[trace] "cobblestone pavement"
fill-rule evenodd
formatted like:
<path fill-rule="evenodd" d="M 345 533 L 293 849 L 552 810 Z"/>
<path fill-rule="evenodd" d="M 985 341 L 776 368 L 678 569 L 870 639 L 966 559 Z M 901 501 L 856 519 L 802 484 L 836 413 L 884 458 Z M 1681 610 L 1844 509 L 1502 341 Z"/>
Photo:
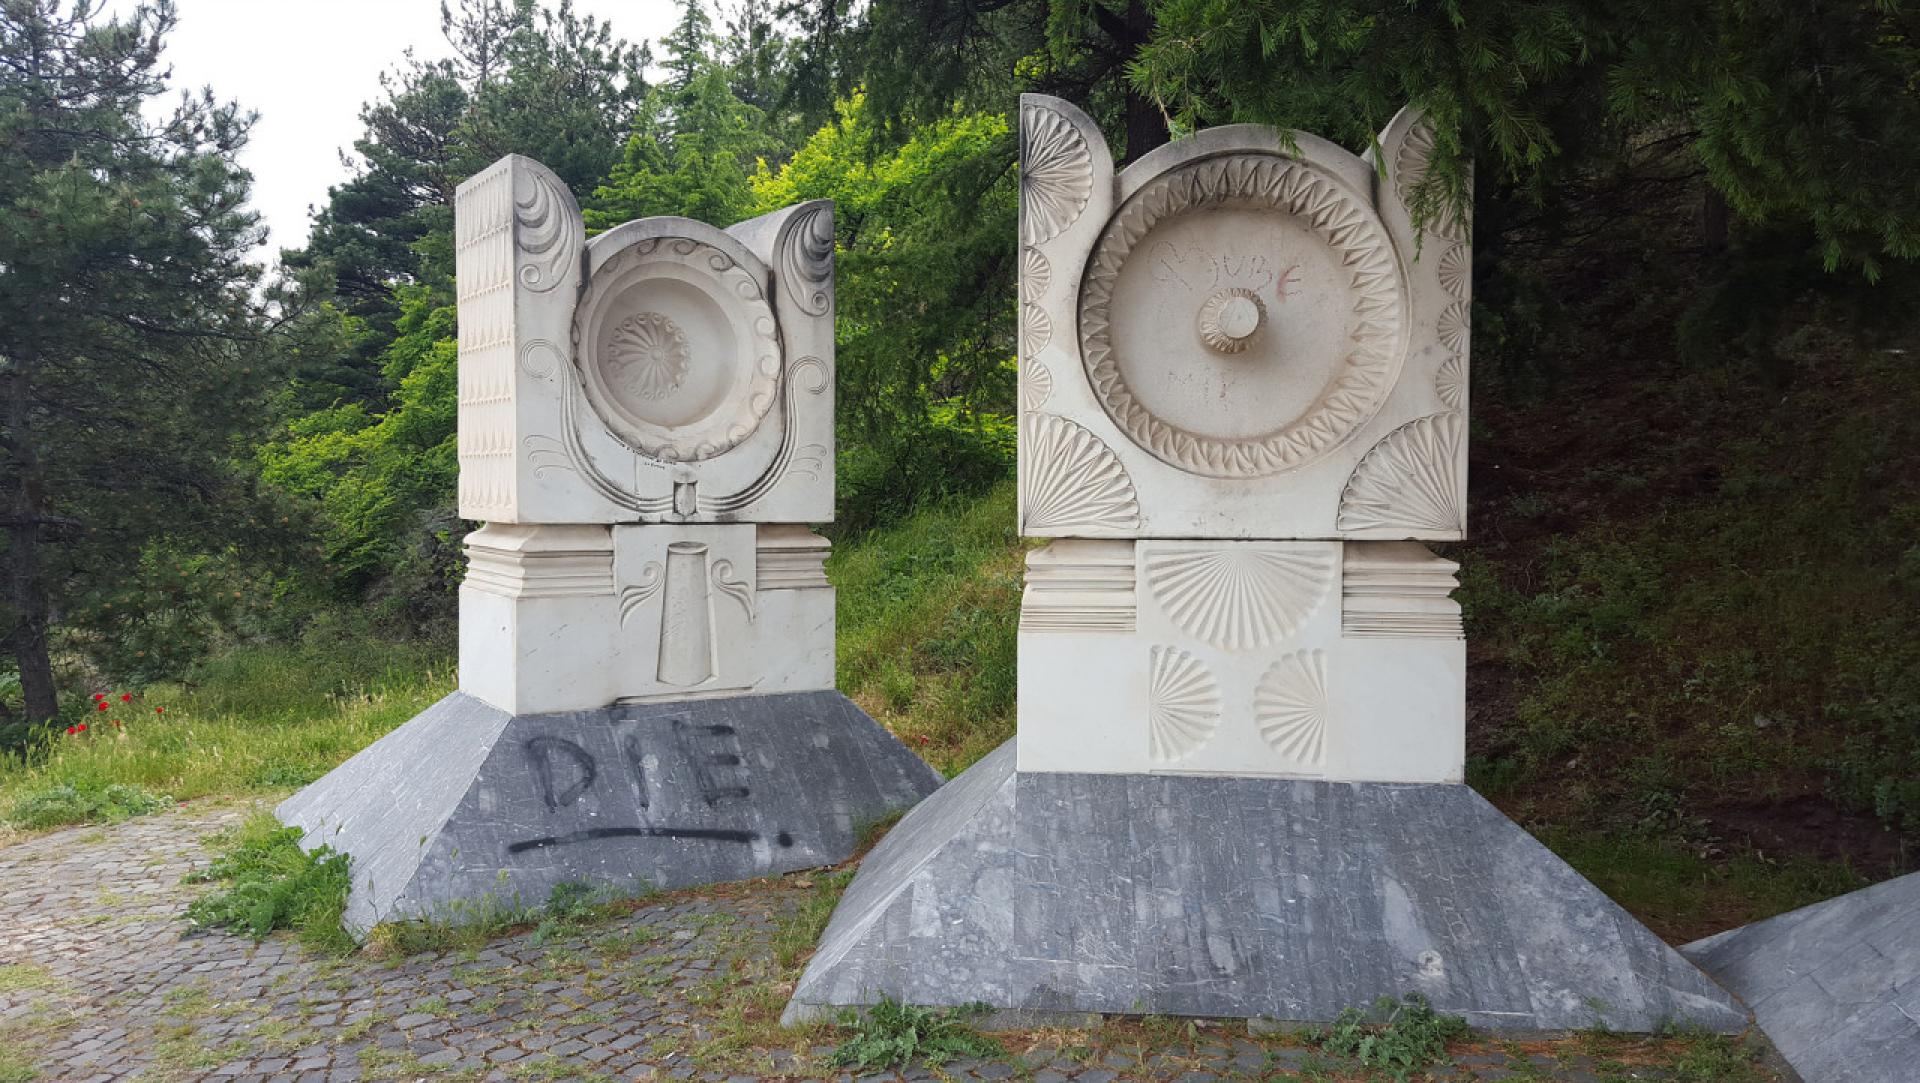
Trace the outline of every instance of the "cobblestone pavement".
<path fill-rule="evenodd" d="M 784 924 L 823 888 L 805 876 L 659 897 L 620 917 L 591 927 L 531 930 L 464 950 L 339 960 L 316 956 L 283 935 L 258 943 L 222 934 L 189 935 L 180 913 L 193 891 L 181 878 L 210 859 L 202 838 L 243 818 L 246 808 L 196 806 L 109 827 L 68 829 L 0 847 L 0 1083 L 31 1080 L 665 1079 L 836 1078 L 823 1063 L 837 1036 L 829 1029 L 783 1033 L 773 1025 L 796 971 L 775 960 Z M 1372 1079 L 1319 1058 L 1296 1040 L 1253 1038 L 1237 1027 L 1163 1021 L 1001 1036 L 1010 1055 L 862 1079 L 1024 1079 L 1042 1083 L 1101 1083 L 1121 1079 Z M 1591 1036 L 1554 1043 L 1464 1045 L 1434 1078 L 1458 1080 L 1775 1080 L 1743 1044 L 1698 1039 L 1651 1041 Z"/>

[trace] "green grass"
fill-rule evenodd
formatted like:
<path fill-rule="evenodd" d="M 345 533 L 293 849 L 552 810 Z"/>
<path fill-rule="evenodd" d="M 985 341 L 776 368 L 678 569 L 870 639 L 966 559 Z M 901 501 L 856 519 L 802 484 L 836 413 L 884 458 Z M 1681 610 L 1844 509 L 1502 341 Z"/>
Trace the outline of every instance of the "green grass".
<path fill-rule="evenodd" d="M 1016 638 L 1025 546 L 1015 534 L 1014 487 L 1007 482 L 980 499 L 938 506 L 838 546 L 827 569 L 839 592 L 838 686 L 919 753 L 951 776 L 1013 736 Z"/>
<path fill-rule="evenodd" d="M 863 1014 L 849 1012 L 844 1023 L 854 1031 L 832 1052 L 828 1062 L 831 1066 L 860 1069 L 902 1068 L 916 1061 L 936 1067 L 954 1059 L 1005 1056 L 1004 1046 L 967 1025 L 967 1018 L 985 1013 L 985 1006 L 972 1009 L 932 1009 L 906 1004 L 884 997 Z"/>
<path fill-rule="evenodd" d="M 28 829 L 117 818 L 155 810 L 160 794 L 179 802 L 214 795 L 282 792 L 312 781 L 451 690 L 452 667 L 441 651 L 355 637 L 297 646 L 250 646 L 229 651 L 196 672 L 193 686 L 156 686 L 140 697 L 138 716 L 116 706 L 101 717 L 127 715 L 122 728 L 95 725 L 83 736 L 58 736 L 43 758 L 0 755 L 0 820 Z"/>
<path fill-rule="evenodd" d="M 1448 1057 L 1448 1044 L 1467 1038 L 1471 1032 L 1462 1017 L 1437 1014 L 1423 997 L 1411 994 L 1401 1001 L 1381 997 L 1369 1012 L 1349 1007 L 1328 1027 L 1312 1036 L 1320 1051 L 1403 1083 Z"/>
<path fill-rule="evenodd" d="M 223 853 L 205 870 L 190 878 L 196 881 L 218 883 L 220 887 L 194 900 L 187 908 L 187 919 L 198 927 L 226 929 L 261 939 L 277 929 L 294 929 L 308 946 L 335 955 L 350 953 L 358 945 L 340 924 L 351 884 L 348 856 L 322 846 L 310 851 L 300 848 L 301 829 L 281 826 L 271 814 L 263 811 L 250 816 L 222 846 Z"/>

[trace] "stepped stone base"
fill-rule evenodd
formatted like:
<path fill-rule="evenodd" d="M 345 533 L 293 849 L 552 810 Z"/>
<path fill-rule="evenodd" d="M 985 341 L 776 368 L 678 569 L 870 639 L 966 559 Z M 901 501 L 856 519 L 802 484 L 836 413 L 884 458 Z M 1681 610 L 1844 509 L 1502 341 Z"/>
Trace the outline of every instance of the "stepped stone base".
<path fill-rule="evenodd" d="M 418 917 L 457 919 L 479 907 L 541 905 L 562 882 L 657 890 L 756 877 L 836 863 L 851 857 L 860 827 L 917 802 L 940 785 L 940 776 L 837 691 L 817 691 L 634 705 L 543 715 L 511 715 L 461 692 L 448 696 L 277 807 L 280 820 L 305 829 L 304 845 L 329 845 L 353 857 L 353 887 L 345 920 L 360 932 L 381 921 Z"/>
<path fill-rule="evenodd" d="M 1749 1017 L 1723 990 L 1472 790 L 1451 784 L 1358 784 L 1279 779 L 1016 772 L 1011 741 L 912 811 L 867 858 L 844 896 L 785 1014 L 790 1024 L 890 997 L 932 1006 L 984 1002 L 1018 1020 L 1092 1013 L 1151 1014 L 1320 1022 L 1384 996 L 1418 993 L 1476 1026 L 1509 1032 L 1554 1032 L 1599 1025 L 1644 1033 L 1672 1020 L 1718 1031 L 1743 1030 Z"/>
<path fill-rule="evenodd" d="M 1751 1007 L 1762 1030 L 1806 1083 L 1905 1083 L 1920 1077 L 1920 874 L 1912 874 L 1687 945 L 1682 951 Z"/>

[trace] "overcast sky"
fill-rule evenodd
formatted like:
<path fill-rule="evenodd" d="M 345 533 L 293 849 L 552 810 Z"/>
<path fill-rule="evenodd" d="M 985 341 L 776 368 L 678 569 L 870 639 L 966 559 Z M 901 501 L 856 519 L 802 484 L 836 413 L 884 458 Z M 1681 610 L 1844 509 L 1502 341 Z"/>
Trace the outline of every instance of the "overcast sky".
<path fill-rule="evenodd" d="M 254 175 L 253 199 L 271 232 L 260 259 L 274 258 L 281 247 L 301 245 L 306 240 L 309 207 L 325 202 L 327 188 L 349 175 L 339 156 L 360 133 L 359 109 L 379 92 L 378 76 L 399 62 L 406 48 L 429 60 L 450 54 L 439 32 L 439 0 L 176 0 L 180 20 L 167 45 L 165 59 L 173 67 L 175 88 L 211 86 L 216 94 L 260 115 L 242 162 Z M 615 34 L 631 41 L 656 41 L 670 29 L 677 15 L 672 0 L 575 0 L 575 10 L 611 22 Z M 133 0 L 119 0 L 112 8 L 128 10 Z"/>

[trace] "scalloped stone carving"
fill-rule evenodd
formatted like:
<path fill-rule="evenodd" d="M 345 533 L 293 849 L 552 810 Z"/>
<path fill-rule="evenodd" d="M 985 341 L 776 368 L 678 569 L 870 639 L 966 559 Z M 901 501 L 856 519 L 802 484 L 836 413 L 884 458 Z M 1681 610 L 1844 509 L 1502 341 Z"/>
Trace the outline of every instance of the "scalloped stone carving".
<path fill-rule="evenodd" d="M 1456 482 L 1456 466 L 1464 434 L 1461 416 L 1453 412 L 1423 417 L 1394 430 L 1372 448 L 1354 470 L 1343 493 L 1336 523 L 1338 530 L 1392 529 L 1420 533 L 1458 534 L 1464 531 L 1464 510 Z"/>
<path fill-rule="evenodd" d="M 1395 192 L 1402 206 L 1411 208 L 1413 195 L 1427 175 L 1436 144 L 1433 127 L 1429 118 L 1422 117 L 1403 140 L 1395 158 Z M 1431 235 L 1453 241 L 1467 240 L 1467 229 L 1451 205 L 1443 201 L 1438 213 L 1424 224 L 1423 230 Z"/>
<path fill-rule="evenodd" d="M 1037 411 L 1043 408 L 1050 398 L 1053 390 L 1053 378 L 1047 367 L 1041 362 L 1028 358 L 1020 363 L 1020 375 L 1019 386 L 1022 410 Z"/>
<path fill-rule="evenodd" d="M 1145 561 L 1145 578 L 1156 600 L 1179 629 L 1208 644 L 1231 652 L 1267 645 L 1290 637 L 1322 603 L 1334 582 L 1332 557 L 1323 552 L 1258 548 L 1235 545 L 1154 551 Z"/>
<path fill-rule="evenodd" d="M 1050 263 L 1042 252 L 1036 248 L 1030 246 L 1023 249 L 1020 273 L 1020 292 L 1023 301 L 1038 302 L 1045 294 L 1051 284 L 1052 272 Z"/>
<path fill-rule="evenodd" d="M 1462 300 L 1447 304 L 1438 320 L 1437 335 L 1440 342 L 1448 350 L 1458 354 L 1464 352 L 1468 343 L 1470 330 L 1470 305 Z"/>
<path fill-rule="evenodd" d="M 643 239 L 614 254 L 598 268 L 574 313 L 571 332 L 574 364 L 588 404 L 610 433 L 639 453 L 667 462 L 703 460 L 727 451 L 749 437 L 769 413 L 779 386 L 782 349 L 773 310 L 757 277 L 716 246 L 686 236 Z"/>
<path fill-rule="evenodd" d="M 1089 201 L 1092 189 L 1092 159 L 1089 147 L 1077 127 L 1053 109 L 1031 104 L 1021 107 L 1021 237 L 1026 244 L 1040 244 L 1060 234 L 1080 216 Z"/>
<path fill-rule="evenodd" d="M 624 319 L 605 344 L 606 362 L 613 384 L 625 393 L 649 400 L 661 399 L 678 388 L 684 379 L 691 357 L 685 334 L 670 318 L 655 312 L 641 312 Z"/>
<path fill-rule="evenodd" d="M 1022 421 L 1024 444 L 1021 452 L 1024 530 L 1134 530 L 1140 525 L 1139 508 L 1131 478 L 1114 452 L 1084 427 L 1056 415 L 1029 413 Z"/>
<path fill-rule="evenodd" d="M 1467 299 L 1470 293 L 1472 272 L 1471 259 L 1471 250 L 1466 244 L 1450 244 L 1440 256 L 1438 271 L 1438 280 L 1444 291 L 1452 298 L 1463 301 Z"/>
<path fill-rule="evenodd" d="M 1155 646 L 1150 649 L 1150 661 L 1147 729 L 1149 754 L 1155 761 L 1170 762 L 1186 756 L 1210 739 L 1218 727 L 1221 711 L 1221 701 L 1217 681 L 1204 664 L 1189 653 L 1171 647 Z"/>
<path fill-rule="evenodd" d="M 1447 357 L 1437 369 L 1435 386 L 1437 395 L 1445 405 L 1454 410 L 1460 410 L 1464 403 L 1467 384 L 1467 366 L 1464 358 L 1455 353 Z"/>
<path fill-rule="evenodd" d="M 1328 708 L 1325 653 L 1320 650 L 1306 650 L 1284 655 L 1270 666 L 1260 678 L 1255 694 L 1254 717 L 1261 736 L 1274 751 L 1289 760 L 1303 765 L 1317 767 L 1324 763 Z"/>
<path fill-rule="evenodd" d="M 801 212 L 788 230 L 786 243 L 780 255 L 782 276 L 796 305 L 808 315 L 824 315 L 833 301 L 833 277 L 835 246 L 833 213 L 831 206 L 817 206 Z"/>
<path fill-rule="evenodd" d="M 1253 152 L 1194 161 L 1146 182 L 1114 215 L 1090 257 L 1077 306 L 1081 355 L 1096 399 L 1129 439 L 1171 466 L 1202 476 L 1239 479 L 1269 475 L 1307 464 L 1339 445 L 1379 410 L 1394 386 L 1406 355 L 1407 300 L 1401 268 L 1384 228 L 1366 200 L 1319 166 L 1275 154 Z M 1220 410 L 1221 402 L 1259 402 L 1259 410 Z"/>
<path fill-rule="evenodd" d="M 1044 309 L 1037 305 L 1026 302 L 1021 308 L 1021 347 L 1025 356 L 1034 357 L 1049 344 L 1052 334 L 1052 321 Z"/>

